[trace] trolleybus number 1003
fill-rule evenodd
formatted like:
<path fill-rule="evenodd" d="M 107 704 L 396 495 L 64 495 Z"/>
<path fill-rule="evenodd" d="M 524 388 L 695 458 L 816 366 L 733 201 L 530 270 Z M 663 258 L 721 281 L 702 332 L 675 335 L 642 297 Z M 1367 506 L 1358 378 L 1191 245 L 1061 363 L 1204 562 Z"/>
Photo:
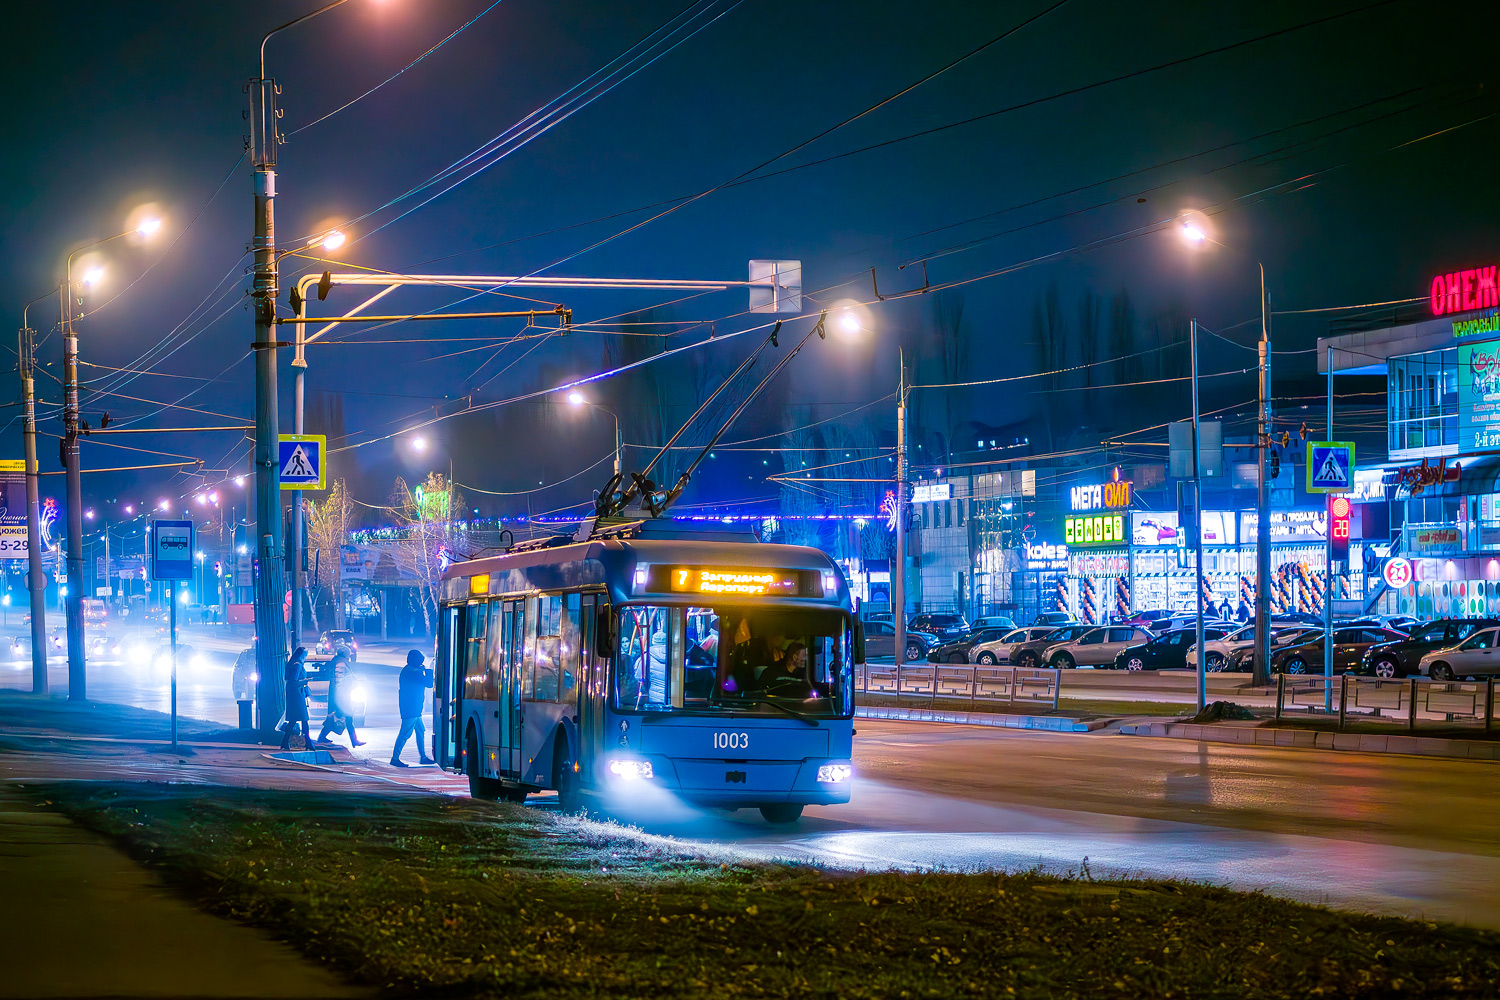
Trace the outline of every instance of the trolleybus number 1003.
<path fill-rule="evenodd" d="M 748 733 L 744 732 L 732 733 L 719 732 L 713 735 L 713 748 L 718 749 L 748 749 L 749 742 Z"/>

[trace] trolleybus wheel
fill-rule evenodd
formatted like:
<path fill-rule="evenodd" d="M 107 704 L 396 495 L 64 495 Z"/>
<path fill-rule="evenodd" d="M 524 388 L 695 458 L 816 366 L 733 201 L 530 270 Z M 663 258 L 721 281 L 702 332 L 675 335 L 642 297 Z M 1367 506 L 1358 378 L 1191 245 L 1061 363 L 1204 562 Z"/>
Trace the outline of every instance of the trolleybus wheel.
<path fill-rule="evenodd" d="M 767 822 L 774 824 L 788 824 L 796 822 L 800 817 L 803 811 L 803 805 L 799 803 L 783 803 L 768 803 L 759 807 L 761 814 Z"/>
<path fill-rule="evenodd" d="M 498 782 L 482 777 L 480 773 L 480 757 L 477 737 L 471 728 L 468 734 L 466 744 L 465 760 L 470 796 L 475 799 L 492 800 L 498 798 L 501 790 Z"/>

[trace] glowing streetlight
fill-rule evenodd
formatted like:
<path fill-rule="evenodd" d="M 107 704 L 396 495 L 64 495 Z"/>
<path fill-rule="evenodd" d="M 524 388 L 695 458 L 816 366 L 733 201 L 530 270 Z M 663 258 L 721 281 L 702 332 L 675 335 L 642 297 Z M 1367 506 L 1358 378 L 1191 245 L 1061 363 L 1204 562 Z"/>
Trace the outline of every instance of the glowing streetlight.
<path fill-rule="evenodd" d="M 423 453 L 427 449 L 428 443 L 425 437 L 419 435 L 410 439 L 409 443 L 412 450 L 418 453 Z"/>
<path fill-rule="evenodd" d="M 236 487 L 243 487 L 245 483 L 245 476 L 236 476 L 233 481 Z"/>
<path fill-rule="evenodd" d="M 135 509 L 133 505 L 127 505 L 123 508 L 126 514 L 134 514 Z"/>
<path fill-rule="evenodd" d="M 162 225 L 162 221 L 158 218 L 153 217 L 141 221 L 136 227 L 135 232 L 144 237 L 152 235 L 159 231 Z"/>
<path fill-rule="evenodd" d="M 335 251 L 344 245 L 347 240 L 347 235 L 336 229 L 331 231 L 323 237 L 320 244 L 323 250 L 328 251 Z"/>
<path fill-rule="evenodd" d="M 1191 243 L 1201 243 L 1207 239 L 1207 234 L 1199 227 L 1191 223 L 1184 223 L 1181 229 L 1181 232 L 1184 239 Z"/>
<path fill-rule="evenodd" d="M 95 513 L 93 509 L 89 509 L 85 511 L 85 518 L 91 521 L 95 518 Z"/>
<path fill-rule="evenodd" d="M 846 334 L 852 335 L 857 334 L 861 331 L 862 327 L 858 316 L 853 311 L 846 311 L 839 317 L 839 327 Z"/>
<path fill-rule="evenodd" d="M 587 401 L 585 397 L 579 392 L 575 390 L 569 392 L 567 396 L 567 400 L 571 405 L 576 407 L 584 405 Z"/>
<path fill-rule="evenodd" d="M 81 279 L 81 283 L 87 287 L 95 287 L 101 283 L 104 276 L 104 271 L 102 267 L 98 266 L 88 267 Z"/>
<path fill-rule="evenodd" d="M 158 509 L 163 512 L 168 512 L 171 508 L 171 500 L 165 499 L 159 500 Z"/>

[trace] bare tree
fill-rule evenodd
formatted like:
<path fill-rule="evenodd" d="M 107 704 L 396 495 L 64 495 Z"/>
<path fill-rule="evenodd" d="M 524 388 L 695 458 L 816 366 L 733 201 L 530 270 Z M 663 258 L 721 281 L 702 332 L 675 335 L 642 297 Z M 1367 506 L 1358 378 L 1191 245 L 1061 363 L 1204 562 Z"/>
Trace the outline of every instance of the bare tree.
<path fill-rule="evenodd" d="M 396 522 L 405 530 L 393 553 L 399 568 L 417 579 L 421 606 L 427 633 L 431 634 L 442 572 L 451 553 L 463 550 L 462 522 L 453 515 L 464 510 L 464 499 L 447 477 L 434 471 L 414 489 L 401 477 L 396 478 L 391 507 Z"/>
<path fill-rule="evenodd" d="M 308 500 L 305 513 L 310 551 L 315 569 L 312 581 L 313 594 L 310 604 L 315 630 L 319 629 L 317 610 L 321 593 L 327 593 L 331 598 L 333 609 L 333 628 L 346 629 L 342 582 L 342 549 L 348 540 L 353 507 L 344 479 L 334 481 L 321 498 Z"/>

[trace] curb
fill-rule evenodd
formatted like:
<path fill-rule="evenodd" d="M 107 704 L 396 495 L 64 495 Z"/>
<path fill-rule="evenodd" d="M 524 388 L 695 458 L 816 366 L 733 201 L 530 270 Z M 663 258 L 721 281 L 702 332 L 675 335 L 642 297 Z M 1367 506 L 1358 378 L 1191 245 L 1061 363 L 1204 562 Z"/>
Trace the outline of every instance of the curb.
<path fill-rule="evenodd" d="M 1394 753 L 1466 759 L 1500 761 L 1500 743 L 1394 735 L 1335 733 L 1247 726 L 1223 726 L 1182 723 L 1145 723 L 1121 726 L 1119 732 L 1124 735 L 1183 739 L 1230 744 L 1285 747 L 1369 753 Z"/>
<path fill-rule="evenodd" d="M 856 707 L 855 718 L 934 722 L 1062 732 L 1088 732 L 1108 725 L 1107 720 L 1080 720 L 1066 717 L 1019 715 L 922 709 L 907 709 L 872 706 Z"/>

